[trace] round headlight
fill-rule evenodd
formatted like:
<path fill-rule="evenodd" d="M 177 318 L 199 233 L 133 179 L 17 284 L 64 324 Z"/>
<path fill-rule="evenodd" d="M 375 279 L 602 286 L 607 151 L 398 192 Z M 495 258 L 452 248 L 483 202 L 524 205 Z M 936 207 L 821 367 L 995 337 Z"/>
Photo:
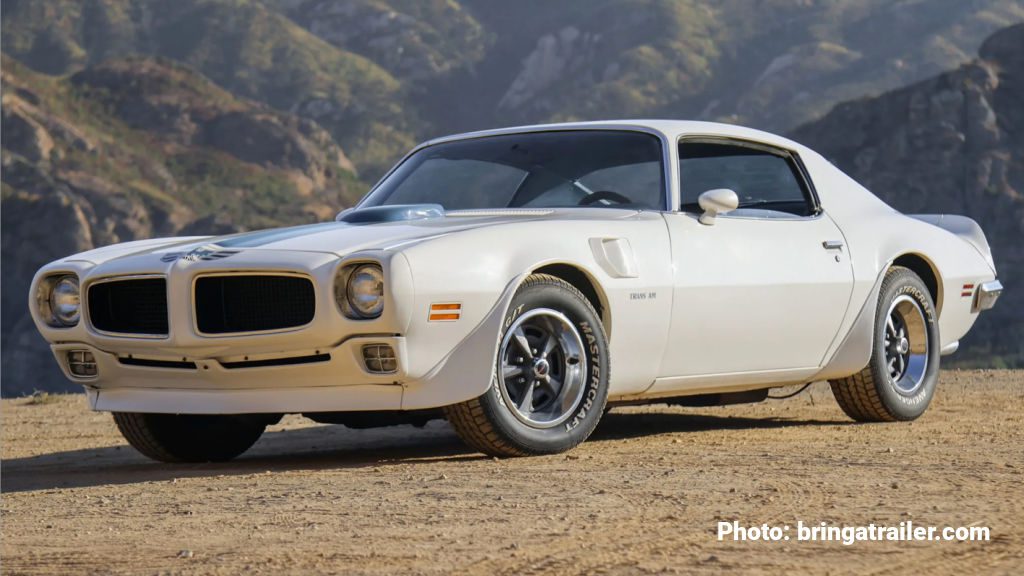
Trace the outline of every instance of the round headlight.
<path fill-rule="evenodd" d="M 77 277 L 68 275 L 60 278 L 54 283 L 49 296 L 50 311 L 54 319 L 61 324 L 68 326 L 77 324 L 80 314 L 80 296 L 79 283 Z"/>
<path fill-rule="evenodd" d="M 349 306 L 360 318 L 375 318 L 381 315 L 384 305 L 383 274 L 380 266 L 373 264 L 367 264 L 356 267 L 348 277 L 346 292 Z"/>

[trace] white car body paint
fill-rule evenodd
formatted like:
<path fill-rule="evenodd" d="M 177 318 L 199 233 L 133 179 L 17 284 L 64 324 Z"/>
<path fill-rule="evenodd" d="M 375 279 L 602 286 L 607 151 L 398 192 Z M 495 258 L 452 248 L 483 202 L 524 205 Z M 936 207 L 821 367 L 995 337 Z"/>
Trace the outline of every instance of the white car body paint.
<path fill-rule="evenodd" d="M 708 227 L 690 213 L 607 208 L 513 209 L 451 212 L 440 218 L 362 225 L 337 222 L 220 238 L 191 237 L 137 241 L 92 250 L 47 264 L 36 275 L 28 301 L 36 323 L 68 378 L 85 386 L 93 409 L 110 411 L 223 414 L 426 409 L 479 397 L 491 383 L 499 331 L 517 286 L 533 271 L 552 264 L 573 266 L 593 284 L 609 338 L 611 366 L 610 401 L 627 401 L 771 387 L 855 374 L 868 363 L 878 285 L 886 269 L 899 257 L 910 253 L 926 260 L 939 280 L 936 303 L 942 347 L 949 350 L 970 329 L 978 314 L 961 292 L 965 283 L 977 286 L 996 277 L 990 254 L 944 228 L 896 212 L 810 149 L 782 137 L 736 126 L 687 121 L 615 121 L 512 128 L 447 137 L 420 145 L 501 134 L 557 130 L 634 130 L 654 134 L 663 141 L 668 206 L 679 206 L 678 140 L 694 136 L 735 139 L 778 147 L 800 157 L 824 210 L 813 218 L 769 219 L 726 213 Z M 193 311 L 193 283 L 202 274 L 279 273 L 311 278 L 315 287 L 316 314 L 306 326 L 264 333 L 205 335 L 198 332 Z M 81 322 L 72 327 L 53 328 L 41 316 L 34 299 L 40 281 L 64 272 L 78 275 L 83 296 L 96 281 L 127 276 L 166 277 L 170 334 L 165 337 L 127 337 L 94 331 L 84 304 Z M 341 314 L 332 291 L 336 272 L 350 262 L 379 262 L 384 270 L 385 308 L 377 320 L 350 320 Z M 376 343 L 392 345 L 399 359 L 395 374 L 371 374 L 362 363 L 361 346 Z M 97 360 L 98 376 L 83 379 L 68 372 L 67 350 L 90 350 Z M 329 355 L 323 362 L 228 369 L 225 364 L 308 356 Z M 193 261 L 172 256 L 205 246 L 238 251 L 223 259 Z M 458 321 L 430 322 L 430 305 L 438 302 L 461 304 Z M 126 365 L 128 358 L 195 364 L 195 369 Z"/>

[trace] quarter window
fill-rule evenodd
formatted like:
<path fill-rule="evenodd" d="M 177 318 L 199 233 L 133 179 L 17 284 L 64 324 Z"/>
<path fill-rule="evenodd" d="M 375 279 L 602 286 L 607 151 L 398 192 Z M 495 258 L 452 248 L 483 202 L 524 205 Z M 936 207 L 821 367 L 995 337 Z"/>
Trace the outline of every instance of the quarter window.
<path fill-rule="evenodd" d="M 739 208 L 731 214 L 753 217 L 776 217 L 788 215 L 806 216 L 814 214 L 814 204 L 810 193 L 792 156 L 782 151 L 774 151 L 757 146 L 747 146 L 731 143 L 685 142 L 679 144 L 681 210 L 699 212 L 698 198 L 703 192 L 718 188 L 729 188 L 739 196 Z"/>

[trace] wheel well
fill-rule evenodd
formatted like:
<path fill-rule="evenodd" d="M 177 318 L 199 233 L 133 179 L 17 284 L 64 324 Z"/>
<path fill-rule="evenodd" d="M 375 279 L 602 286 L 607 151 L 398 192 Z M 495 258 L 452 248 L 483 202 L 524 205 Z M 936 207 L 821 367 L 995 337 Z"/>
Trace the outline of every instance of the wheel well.
<path fill-rule="evenodd" d="M 610 336 L 610 330 L 611 326 L 610 315 L 606 306 L 604 296 L 591 277 L 584 271 L 574 266 L 567 264 L 551 264 L 532 270 L 533 274 L 545 274 L 557 277 L 567 282 L 580 291 L 593 307 L 602 321 L 606 334 Z"/>
<path fill-rule="evenodd" d="M 932 298 L 937 310 L 941 310 L 941 284 L 937 274 L 931 264 L 923 257 L 917 254 L 904 254 L 893 261 L 893 266 L 901 266 L 909 269 L 919 276 L 927 288 Z"/>

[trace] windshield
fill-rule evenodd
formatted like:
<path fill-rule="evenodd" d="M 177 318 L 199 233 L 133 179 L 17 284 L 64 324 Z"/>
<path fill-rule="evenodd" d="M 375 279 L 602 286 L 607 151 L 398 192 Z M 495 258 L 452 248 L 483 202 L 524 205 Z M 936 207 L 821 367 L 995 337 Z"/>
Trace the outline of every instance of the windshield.
<path fill-rule="evenodd" d="M 628 131 L 580 130 L 525 133 L 467 139 L 430 146 L 412 155 L 371 192 L 360 207 L 405 204 L 439 203 L 447 210 L 485 209 L 516 207 L 620 207 L 660 210 L 664 208 L 665 190 L 661 140 L 654 135 Z"/>

